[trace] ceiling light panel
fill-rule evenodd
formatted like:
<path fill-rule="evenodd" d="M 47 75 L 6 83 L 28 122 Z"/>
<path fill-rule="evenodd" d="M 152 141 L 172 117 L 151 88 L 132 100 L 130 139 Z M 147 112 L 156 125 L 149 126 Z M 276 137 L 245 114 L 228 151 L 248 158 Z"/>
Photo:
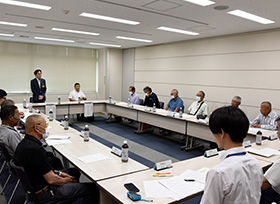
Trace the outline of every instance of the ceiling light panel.
<path fill-rule="evenodd" d="M 195 4 L 202 6 L 208 6 L 214 4 L 215 4 L 215 2 L 208 0 L 184 0 L 184 1 Z"/>
<path fill-rule="evenodd" d="M 38 37 L 34 37 L 34 39 L 41 40 L 51 41 L 66 42 L 72 43 L 76 41 L 70 40 L 66 40 L 62 39 L 52 38 Z"/>
<path fill-rule="evenodd" d="M 178 29 L 168 27 L 160 26 L 162 27 L 158 27 L 157 29 L 166 31 L 178 33 L 182 34 L 191 35 L 199 35 L 199 33 L 189 31 Z"/>
<path fill-rule="evenodd" d="M 144 39 L 135 38 L 120 36 L 115 37 L 118 39 L 128 40 L 133 41 L 145 42 L 149 43 L 154 42 L 152 40 L 148 40 Z"/>
<path fill-rule="evenodd" d="M 95 43 L 91 42 L 88 44 L 94 45 L 108 47 L 121 47 L 121 45 L 109 44 L 99 43 Z"/>
<path fill-rule="evenodd" d="M 56 28 L 52 28 L 53 31 L 58 31 L 63 32 L 74 33 L 79 34 L 90 35 L 97 36 L 101 34 L 97 33 L 89 32 L 85 31 L 73 30 L 68 29 Z"/>
<path fill-rule="evenodd" d="M 227 13 L 238 17 L 239 17 L 249 20 L 259 23 L 264 24 L 270 24 L 275 23 L 274 21 L 258 16 L 241 10 L 236 9 L 238 10 L 234 10 Z"/>
<path fill-rule="evenodd" d="M 95 19 L 108 21 L 115 22 L 119 23 L 133 25 L 137 25 L 141 23 L 139 22 L 128 20 L 117 18 L 106 16 L 94 14 L 88 13 L 83 12 L 85 13 L 81 13 L 80 16 L 84 17 L 93 18 Z"/>
<path fill-rule="evenodd" d="M 0 21 L 0 24 L 5 25 L 16 26 L 23 27 L 27 27 L 27 24 L 23 24 L 10 22 Z"/>
<path fill-rule="evenodd" d="M 5 4 L 17 6 L 30 8 L 43 10 L 47 10 L 47 11 L 51 9 L 53 7 L 42 5 L 36 4 L 24 2 L 11 0 L 0 0 L 0 3 Z"/>

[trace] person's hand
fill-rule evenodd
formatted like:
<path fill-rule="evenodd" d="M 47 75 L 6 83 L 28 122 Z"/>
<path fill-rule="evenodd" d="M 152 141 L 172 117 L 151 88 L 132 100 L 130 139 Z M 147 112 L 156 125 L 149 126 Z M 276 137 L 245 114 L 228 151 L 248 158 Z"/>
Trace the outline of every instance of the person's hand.
<path fill-rule="evenodd" d="M 261 128 L 261 125 L 259 124 L 252 124 L 251 127 L 256 128 Z"/>
<path fill-rule="evenodd" d="M 18 113 L 22 116 L 24 116 L 24 112 L 20 112 Z"/>
<path fill-rule="evenodd" d="M 65 184 L 66 183 L 73 183 L 73 179 L 72 179 L 69 177 L 64 177 Z"/>
<path fill-rule="evenodd" d="M 71 182 L 77 182 L 74 177 L 66 173 L 62 172 L 61 177 L 66 178 L 70 178 L 71 180 Z"/>
<path fill-rule="evenodd" d="M 23 129 L 19 126 L 16 126 L 17 131 L 18 130 Z"/>
<path fill-rule="evenodd" d="M 39 100 L 42 100 L 43 98 L 43 96 L 41 95 L 39 95 Z"/>

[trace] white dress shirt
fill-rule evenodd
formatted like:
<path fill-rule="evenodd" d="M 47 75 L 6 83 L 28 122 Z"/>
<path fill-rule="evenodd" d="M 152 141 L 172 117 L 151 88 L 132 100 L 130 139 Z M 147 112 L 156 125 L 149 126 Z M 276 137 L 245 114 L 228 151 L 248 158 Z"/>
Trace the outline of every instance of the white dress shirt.
<path fill-rule="evenodd" d="M 263 172 L 261 167 L 257 160 L 252 156 L 247 153 L 244 155 L 232 155 L 232 154 L 246 152 L 245 148 L 241 147 L 235 147 L 237 148 L 232 148 L 224 152 L 221 157 L 221 163 L 213 168 L 209 170 L 206 179 L 206 183 L 203 196 L 200 204 L 259 204 L 260 200 L 261 192 L 261 188 L 263 180 Z M 232 156 L 226 157 L 231 154 Z"/>
<path fill-rule="evenodd" d="M 279 195 L 280 193 L 280 157 L 266 172 L 264 176 L 268 181 L 271 185 L 274 191 L 276 191 Z"/>
<path fill-rule="evenodd" d="M 262 129 L 275 130 L 277 130 L 277 122 L 276 120 L 279 116 L 276 112 L 271 110 L 271 112 L 267 115 L 269 116 L 264 116 L 261 112 L 252 123 L 253 124 L 260 124 Z"/>
<path fill-rule="evenodd" d="M 86 97 L 84 93 L 82 91 L 76 92 L 78 91 L 75 90 L 71 91 L 69 95 L 69 99 L 70 99 L 78 100 L 79 96 L 81 98 L 85 98 Z"/>
<path fill-rule="evenodd" d="M 41 83 L 40 79 L 36 78 L 39 86 L 40 89 L 41 87 Z"/>
<path fill-rule="evenodd" d="M 209 111 L 208 109 L 208 105 L 204 102 L 201 106 L 199 110 L 196 114 L 197 115 L 208 115 Z M 190 112 L 190 114 L 194 114 L 197 110 L 202 102 L 199 103 L 198 101 L 194 101 L 190 106 L 188 109 L 188 112 Z"/>

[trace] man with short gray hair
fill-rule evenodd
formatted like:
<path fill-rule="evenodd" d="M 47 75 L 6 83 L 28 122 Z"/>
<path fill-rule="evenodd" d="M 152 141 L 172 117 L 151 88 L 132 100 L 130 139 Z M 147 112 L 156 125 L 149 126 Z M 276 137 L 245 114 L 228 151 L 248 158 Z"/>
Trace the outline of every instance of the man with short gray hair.
<path fill-rule="evenodd" d="M 270 130 L 277 130 L 277 120 L 279 116 L 278 115 L 275 111 L 272 110 L 272 106 L 270 102 L 269 101 L 265 101 L 261 103 L 261 107 L 260 112 L 261 112 L 251 124 L 251 127 L 258 128 L 260 128 Z"/>
<path fill-rule="evenodd" d="M 165 110 L 169 110 L 172 111 L 177 112 L 181 109 L 179 108 L 183 109 L 183 103 L 182 99 L 178 96 L 178 90 L 176 89 L 172 89 L 170 94 L 171 96 L 171 98 L 169 102 L 165 108 Z"/>
<path fill-rule="evenodd" d="M 231 103 L 232 106 L 239 108 L 239 106 L 241 103 L 241 97 L 239 96 L 234 96 Z"/>

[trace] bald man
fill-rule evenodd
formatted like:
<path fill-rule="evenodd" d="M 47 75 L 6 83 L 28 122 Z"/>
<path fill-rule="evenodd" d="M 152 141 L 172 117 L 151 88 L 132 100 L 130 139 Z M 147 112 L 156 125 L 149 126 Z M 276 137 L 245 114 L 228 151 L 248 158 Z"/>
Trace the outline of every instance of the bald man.
<path fill-rule="evenodd" d="M 52 203 L 68 200 L 74 201 L 79 198 L 83 198 L 83 203 L 99 203 L 99 191 L 94 183 L 77 183 L 73 177 L 66 173 L 60 171 L 54 170 L 48 161 L 46 151 L 42 146 L 41 141 L 46 133 L 47 124 L 45 120 L 42 116 L 38 115 L 32 115 L 27 118 L 26 123 L 26 135 L 24 139 L 20 142 L 15 152 L 14 157 L 14 161 L 16 165 L 20 165 L 24 168 L 37 197 L 40 203 L 54 202 Z"/>
<path fill-rule="evenodd" d="M 272 106 L 270 102 L 269 101 L 265 101 L 261 103 L 260 112 L 261 112 L 256 118 L 252 123 L 251 121 L 251 127 L 258 128 L 260 128 L 270 130 L 277 130 L 277 124 L 278 114 L 274 111 L 272 110 Z"/>

